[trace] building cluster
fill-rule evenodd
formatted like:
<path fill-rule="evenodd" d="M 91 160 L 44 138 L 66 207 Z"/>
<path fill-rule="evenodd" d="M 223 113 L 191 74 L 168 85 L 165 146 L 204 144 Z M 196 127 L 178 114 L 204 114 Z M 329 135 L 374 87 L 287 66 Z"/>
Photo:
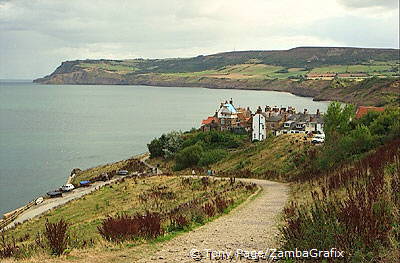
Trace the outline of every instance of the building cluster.
<path fill-rule="evenodd" d="M 323 80 L 332 80 L 335 78 L 357 78 L 355 79 L 362 78 L 368 78 L 369 76 L 368 74 L 364 73 L 309 73 L 307 74 L 306 75 L 306 79 Z"/>
<path fill-rule="evenodd" d="M 259 107 L 254 113 L 248 108 L 235 107 L 231 98 L 230 102 L 226 101 L 220 105 L 219 109 L 215 113 L 215 114 L 202 121 L 201 130 L 205 131 L 216 130 L 222 131 L 227 130 L 239 133 L 251 133 L 253 140 L 263 141 L 266 138 L 268 133 L 278 136 L 282 134 L 293 133 L 316 134 L 323 134 L 323 117 L 319 110 L 314 113 L 310 113 L 305 109 L 301 112 L 296 112 L 295 107 L 288 107 L 266 106 L 263 108 Z"/>

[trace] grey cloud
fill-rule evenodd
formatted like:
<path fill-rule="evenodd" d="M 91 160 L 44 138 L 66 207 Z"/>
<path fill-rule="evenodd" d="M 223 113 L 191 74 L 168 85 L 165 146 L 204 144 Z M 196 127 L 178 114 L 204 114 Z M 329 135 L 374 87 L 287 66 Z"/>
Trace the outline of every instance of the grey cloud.
<path fill-rule="evenodd" d="M 376 7 L 385 8 L 389 9 L 398 8 L 399 4 L 398 0 L 338 0 L 339 3 L 349 8 L 365 8 Z"/>
<path fill-rule="evenodd" d="M 270 10 L 264 4 L 265 14 L 261 12 L 257 16 L 252 13 L 265 0 L 250 0 L 248 4 L 251 8 L 247 10 L 251 19 L 248 25 L 237 16 L 242 14 L 240 7 L 247 7 L 241 0 L 171 0 L 167 1 L 163 0 L 64 1 L 44 0 L 38 1 L 22 0 L 0 1 L 0 78 L 11 77 L 38 77 L 50 73 L 61 61 L 74 59 L 97 58 L 123 58 L 142 57 L 147 58 L 189 56 L 193 56 L 237 49 L 282 49 L 312 43 L 342 43 L 346 45 L 393 47 L 398 46 L 395 32 L 398 15 L 382 20 L 358 17 L 344 17 L 339 13 L 336 18 L 327 18 L 317 23 L 307 24 L 299 18 L 294 22 L 270 20 L 267 25 L 264 20 Z M 269 1 L 271 6 L 282 1 Z M 301 4 L 291 7 L 301 10 Z M 375 1 L 365 0 L 370 3 Z M 352 0 L 346 2 L 356 2 Z"/>

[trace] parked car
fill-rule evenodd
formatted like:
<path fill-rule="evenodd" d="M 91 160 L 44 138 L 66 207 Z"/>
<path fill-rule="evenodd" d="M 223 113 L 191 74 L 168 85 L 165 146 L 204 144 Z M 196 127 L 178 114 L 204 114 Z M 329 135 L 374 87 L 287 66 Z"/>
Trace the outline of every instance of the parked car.
<path fill-rule="evenodd" d="M 118 170 L 117 173 L 117 175 L 128 175 L 129 172 L 126 170 Z"/>
<path fill-rule="evenodd" d="M 84 186 L 89 186 L 91 183 L 91 181 L 86 180 L 84 181 L 80 181 L 80 185 L 86 187 Z"/>
<path fill-rule="evenodd" d="M 62 192 L 57 190 L 53 191 L 47 192 L 47 195 L 51 198 L 62 197 Z"/>
<path fill-rule="evenodd" d="M 318 134 L 314 136 L 311 141 L 313 144 L 317 144 L 324 143 L 325 139 L 325 135 L 323 134 Z"/>
<path fill-rule="evenodd" d="M 74 190 L 72 189 L 76 189 L 75 188 L 73 184 L 66 184 L 62 186 L 61 189 L 63 192 L 68 192 Z"/>

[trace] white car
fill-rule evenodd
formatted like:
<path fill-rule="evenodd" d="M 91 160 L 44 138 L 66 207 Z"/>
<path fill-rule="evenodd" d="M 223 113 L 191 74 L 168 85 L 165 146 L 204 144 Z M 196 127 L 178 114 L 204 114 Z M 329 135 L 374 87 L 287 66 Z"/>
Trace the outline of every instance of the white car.
<path fill-rule="evenodd" d="M 74 185 L 70 184 L 66 184 L 62 186 L 61 189 L 63 192 L 67 192 L 71 191 L 75 188 Z"/>
<path fill-rule="evenodd" d="M 315 135 L 312 139 L 311 142 L 315 144 L 324 143 L 325 139 L 325 135 L 323 134 L 319 134 Z"/>

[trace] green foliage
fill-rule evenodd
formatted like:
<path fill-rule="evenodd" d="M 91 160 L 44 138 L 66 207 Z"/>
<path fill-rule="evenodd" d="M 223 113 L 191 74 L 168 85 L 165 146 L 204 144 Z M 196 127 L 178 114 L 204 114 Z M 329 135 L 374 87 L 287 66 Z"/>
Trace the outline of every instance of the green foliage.
<path fill-rule="evenodd" d="M 393 138 L 400 137 L 400 108 L 388 108 L 382 113 L 378 114 L 376 118 L 370 123 L 369 127 L 372 133 L 378 136 L 381 140 L 385 140 L 385 137 L 389 137 L 389 139 Z"/>
<path fill-rule="evenodd" d="M 167 159 L 172 158 L 177 151 L 181 148 L 183 140 L 182 138 L 182 134 L 183 133 L 174 131 L 167 134 L 164 134 L 159 137 L 161 138 L 156 138 L 151 141 L 147 146 L 150 153 L 151 158 L 159 157 L 163 157 Z"/>
<path fill-rule="evenodd" d="M 225 150 L 221 149 L 214 149 L 216 150 L 212 150 L 204 152 L 202 156 L 199 161 L 199 166 L 207 166 L 217 162 L 221 160 L 225 157 L 227 156 L 227 152 Z"/>
<path fill-rule="evenodd" d="M 399 216 L 400 200 L 398 195 L 400 188 L 400 140 L 396 139 L 388 142 L 374 151 L 355 162 L 350 163 L 335 170 L 325 171 L 322 178 L 311 180 L 304 189 L 312 189 L 310 199 L 304 202 L 299 201 L 299 197 L 288 204 L 284 211 L 285 224 L 280 228 L 284 238 L 283 249 L 290 250 L 294 249 L 305 250 L 311 248 L 324 249 L 332 247 L 345 251 L 345 259 L 332 259 L 333 262 L 377 262 L 397 262 L 400 237 L 399 232 Z M 360 125 L 351 132 L 349 137 L 364 136 L 369 137 L 370 133 L 367 127 Z"/>
<path fill-rule="evenodd" d="M 175 162 L 174 170 L 180 170 L 195 166 L 208 166 L 221 160 L 227 156 L 227 149 L 237 148 L 241 146 L 247 138 L 247 135 L 240 135 L 225 131 L 214 131 L 206 132 L 192 131 L 182 135 L 183 140 L 178 151 L 174 154 Z"/>
<path fill-rule="evenodd" d="M 184 148 L 179 152 L 175 155 L 176 164 L 174 168 L 176 170 L 181 170 L 192 166 L 197 165 L 202 156 L 203 152 L 203 148 L 198 144 Z"/>
<path fill-rule="evenodd" d="M 327 141 L 336 139 L 335 138 L 339 135 L 347 134 L 351 129 L 351 121 L 354 117 L 355 110 L 353 105 L 349 104 L 342 106 L 342 104 L 338 102 L 333 102 L 328 106 L 327 112 L 324 116 L 324 130 L 326 137 Z"/>
<path fill-rule="evenodd" d="M 225 131 L 211 131 L 209 132 L 199 132 L 191 134 L 186 138 L 182 145 L 183 148 L 199 143 L 201 143 L 204 147 L 208 149 L 223 148 L 236 148 L 240 146 L 243 142 L 246 137 L 245 135 L 237 135 L 233 133 Z"/>
<path fill-rule="evenodd" d="M 302 166 L 305 170 L 300 173 L 302 177 L 307 175 L 314 175 L 339 165 L 344 162 L 349 162 L 359 158 L 372 149 L 390 140 L 400 137 L 400 108 L 386 108 L 384 112 L 370 112 L 359 119 L 354 119 L 352 112 L 351 107 L 343 107 L 338 103 L 333 103 L 328 107 L 328 112 L 325 117 L 325 125 L 324 129 L 327 138 L 324 146 L 311 152 L 303 158 Z"/>

